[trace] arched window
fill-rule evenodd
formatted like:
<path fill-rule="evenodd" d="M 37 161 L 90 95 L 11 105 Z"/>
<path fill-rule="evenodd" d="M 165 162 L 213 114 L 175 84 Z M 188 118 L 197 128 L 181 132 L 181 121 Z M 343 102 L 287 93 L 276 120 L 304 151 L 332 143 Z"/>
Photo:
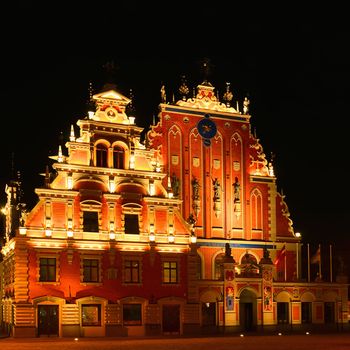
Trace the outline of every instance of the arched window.
<path fill-rule="evenodd" d="M 242 258 L 241 261 L 242 266 L 244 264 L 252 264 L 257 265 L 257 260 L 254 255 L 251 254 L 247 252 Z"/>
<path fill-rule="evenodd" d="M 252 193 L 251 194 L 251 199 L 250 201 L 252 225 L 252 229 L 258 230 L 262 230 L 263 226 L 262 222 L 263 214 L 262 201 L 262 197 L 261 193 L 258 189 L 254 189 Z"/>
<path fill-rule="evenodd" d="M 240 277 L 258 277 L 260 272 L 259 266 L 257 262 L 257 260 L 255 256 L 247 252 L 246 253 L 243 257 L 242 256 L 241 263 L 239 266 L 240 273 Z"/>
<path fill-rule="evenodd" d="M 120 146 L 116 145 L 118 146 L 114 146 L 113 151 L 113 167 L 119 169 L 124 169 L 124 164 L 125 154 L 124 149 Z"/>
<path fill-rule="evenodd" d="M 219 254 L 215 257 L 214 270 L 214 279 L 219 280 L 223 280 L 224 276 L 223 260 L 226 254 L 222 253 L 220 254 Z"/>
<path fill-rule="evenodd" d="M 107 160 L 108 150 L 106 146 L 102 144 L 98 144 L 96 147 L 96 166 L 99 167 L 107 167 Z"/>

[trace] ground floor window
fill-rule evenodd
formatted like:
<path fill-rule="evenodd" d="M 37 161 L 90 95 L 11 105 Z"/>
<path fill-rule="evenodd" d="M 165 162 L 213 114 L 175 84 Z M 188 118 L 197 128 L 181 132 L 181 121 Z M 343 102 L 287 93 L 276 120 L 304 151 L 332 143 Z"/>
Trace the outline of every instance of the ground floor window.
<path fill-rule="evenodd" d="M 82 326 L 101 326 L 101 305 L 99 304 L 84 304 L 86 305 L 82 305 Z"/>
<path fill-rule="evenodd" d="M 301 303 L 302 313 L 302 323 L 312 323 L 312 303 L 310 302 L 303 302 Z"/>
<path fill-rule="evenodd" d="M 123 324 L 126 325 L 141 325 L 142 323 L 142 311 L 141 304 L 123 304 Z"/>
<path fill-rule="evenodd" d="M 278 302 L 277 305 L 277 322 L 280 324 L 288 324 L 289 322 L 289 303 L 285 302 Z"/>

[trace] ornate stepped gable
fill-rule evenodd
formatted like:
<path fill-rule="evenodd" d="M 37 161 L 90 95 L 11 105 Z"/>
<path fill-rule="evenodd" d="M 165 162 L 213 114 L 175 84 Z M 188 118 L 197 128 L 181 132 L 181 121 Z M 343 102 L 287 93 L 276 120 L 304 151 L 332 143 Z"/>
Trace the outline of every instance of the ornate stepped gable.
<path fill-rule="evenodd" d="M 168 212 L 169 207 L 172 208 L 169 221 L 175 226 L 178 234 L 189 235 L 189 227 L 178 212 L 179 200 L 169 198 L 169 190 L 162 185 L 168 174 L 163 173 L 156 150 L 147 148 L 141 141 L 141 133 L 143 129 L 135 125 L 135 117 L 126 115 L 126 107 L 132 101 L 114 90 L 107 90 L 93 96 L 95 111 L 90 111 L 86 118 L 77 121 L 80 136 L 76 138 L 73 126 L 71 130 L 70 140 L 66 144 L 68 151 L 68 156 L 64 156 L 60 147 L 59 155 L 51 157 L 55 162 L 52 167 L 56 173 L 54 180 L 45 188 L 35 189 L 40 200 L 27 218 L 26 225 L 44 228 L 49 225 L 52 229 L 63 231 L 70 228 L 78 232 L 82 231 L 82 217 L 76 214 L 87 208 L 99 210 L 99 228 L 107 233 L 112 225 L 114 231 L 121 232 L 123 224 L 117 214 L 119 207 L 126 207 L 128 211 L 141 213 L 144 218 L 148 218 L 147 207 L 156 205 L 156 209 L 152 215 L 152 223 L 147 220 L 142 221 L 141 232 L 149 232 L 157 217 L 163 217 L 162 211 Z M 168 225 L 162 223 L 164 219 L 158 219 L 158 225 L 153 229 L 165 235 L 168 230 Z M 115 165 L 115 152 L 122 154 L 122 159 Z M 139 209 L 131 209 L 130 203 L 135 203 L 139 205 Z M 104 154 L 105 159 L 99 159 L 99 147 Z M 116 207 L 115 211 L 110 209 L 113 202 Z M 68 210 L 63 200 L 68 201 Z"/>

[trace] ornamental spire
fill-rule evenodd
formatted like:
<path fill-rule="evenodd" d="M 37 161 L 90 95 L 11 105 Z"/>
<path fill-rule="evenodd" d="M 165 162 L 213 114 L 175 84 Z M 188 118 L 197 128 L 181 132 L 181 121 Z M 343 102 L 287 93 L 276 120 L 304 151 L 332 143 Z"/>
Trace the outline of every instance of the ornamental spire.
<path fill-rule="evenodd" d="M 213 66 L 211 63 L 209 58 L 205 58 L 200 62 L 201 66 L 201 72 L 203 77 L 203 81 L 202 85 L 211 86 L 213 85 L 209 82 L 209 77 L 211 74 L 211 70 Z"/>

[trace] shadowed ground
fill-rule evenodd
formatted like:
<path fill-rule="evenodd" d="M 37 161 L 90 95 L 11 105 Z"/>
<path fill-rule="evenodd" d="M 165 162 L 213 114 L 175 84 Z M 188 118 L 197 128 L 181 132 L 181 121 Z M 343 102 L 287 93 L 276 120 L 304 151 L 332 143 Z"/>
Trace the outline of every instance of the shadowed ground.
<path fill-rule="evenodd" d="M 350 334 L 346 334 L 306 335 L 263 335 L 259 336 L 255 335 L 249 335 L 242 337 L 238 335 L 234 336 L 186 338 L 169 338 L 165 337 L 157 338 L 118 339 L 114 338 L 82 338 L 77 340 L 69 338 L 37 338 L 23 339 L 5 338 L 0 340 L 0 344 L 1 350 L 72 350 L 77 349 L 92 350 L 96 349 L 103 350 L 111 349 L 126 350 L 158 350 L 162 349 L 171 350 L 247 350 L 251 349 L 268 350 L 281 350 L 285 349 L 292 350 L 350 350 Z"/>

